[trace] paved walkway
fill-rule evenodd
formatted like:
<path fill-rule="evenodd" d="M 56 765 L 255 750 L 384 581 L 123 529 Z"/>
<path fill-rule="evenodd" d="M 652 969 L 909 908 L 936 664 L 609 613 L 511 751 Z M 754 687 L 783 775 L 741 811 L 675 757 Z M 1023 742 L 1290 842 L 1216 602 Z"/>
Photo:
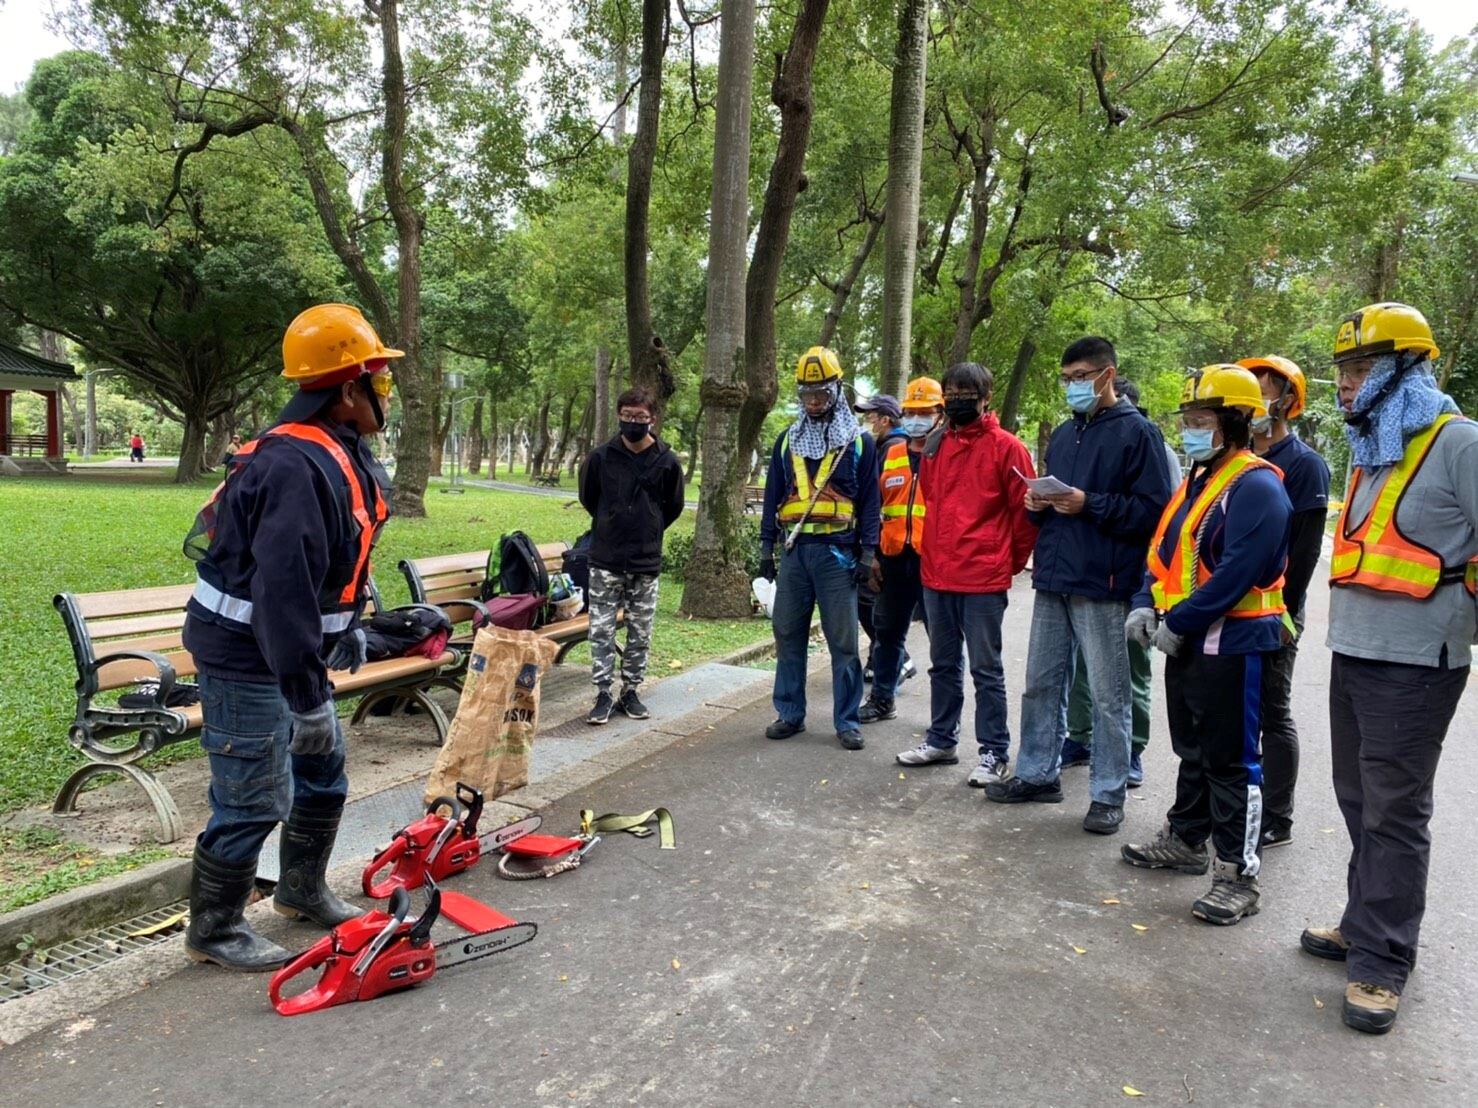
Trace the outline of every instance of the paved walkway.
<path fill-rule="evenodd" d="M 1206 879 L 1143 873 L 1117 861 L 1119 843 L 1158 827 L 1171 795 L 1174 765 L 1158 704 L 1146 786 L 1129 802 L 1128 833 L 1106 840 L 1083 834 L 1087 771 L 1068 770 L 1063 806 L 994 807 L 962 784 L 968 765 L 902 771 L 891 759 L 921 728 L 927 702 L 921 679 L 905 685 L 899 721 L 868 728 L 868 750 L 846 754 L 824 728 L 825 677 L 812 680 L 814 731 L 782 745 L 758 736 L 771 714 L 761 701 L 608 777 L 596 772 L 546 812 L 546 828 L 573 828 L 579 806 L 630 812 L 665 803 L 677 817 L 678 850 L 614 835 L 576 873 L 545 882 L 501 883 L 488 865 L 456 879 L 456 886 L 542 928 L 536 942 L 478 965 L 458 968 L 409 993 L 284 1021 L 267 1006 L 264 980 L 197 967 L 4 1051 L 8 1098 L 24 1104 L 377 1103 L 768 1105 L 1125 1104 L 1128 1085 L 1153 1105 L 1462 1105 L 1478 1100 L 1477 984 L 1473 801 L 1478 700 L 1466 697 L 1440 774 L 1430 899 L 1422 955 L 1394 1033 L 1365 1038 L 1341 1026 L 1342 969 L 1297 951 L 1299 929 L 1338 918 L 1347 845 L 1328 782 L 1327 655 L 1311 630 L 1294 702 L 1306 741 L 1295 842 L 1266 859 L 1263 913 L 1230 929 L 1209 928 L 1188 915 Z M 1031 595 L 1018 587 L 1007 617 L 1006 648 L 1015 720 Z M 273 921 L 273 935 L 300 947 L 314 938 L 311 928 Z M 1311 627 L 1323 625 L 1325 592 L 1315 589 Z"/>

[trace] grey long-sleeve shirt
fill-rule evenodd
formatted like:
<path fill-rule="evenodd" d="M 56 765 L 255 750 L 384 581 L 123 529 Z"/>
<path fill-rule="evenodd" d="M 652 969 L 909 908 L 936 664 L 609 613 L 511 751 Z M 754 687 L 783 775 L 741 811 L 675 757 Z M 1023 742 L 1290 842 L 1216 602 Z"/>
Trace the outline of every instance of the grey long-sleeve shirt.
<path fill-rule="evenodd" d="M 1447 668 L 1470 665 L 1478 615 L 1478 604 L 1460 583 L 1442 584 L 1434 595 L 1424 601 L 1358 587 L 1332 587 L 1327 645 L 1337 653 L 1365 659 L 1438 667 L 1445 647 Z M 1439 554 L 1445 566 L 1463 565 L 1478 552 L 1478 422 L 1456 420 L 1443 428 L 1398 506 L 1395 523 L 1405 537 Z M 1367 472 L 1348 508 L 1352 529 L 1364 522 L 1392 469 L 1385 467 Z"/>

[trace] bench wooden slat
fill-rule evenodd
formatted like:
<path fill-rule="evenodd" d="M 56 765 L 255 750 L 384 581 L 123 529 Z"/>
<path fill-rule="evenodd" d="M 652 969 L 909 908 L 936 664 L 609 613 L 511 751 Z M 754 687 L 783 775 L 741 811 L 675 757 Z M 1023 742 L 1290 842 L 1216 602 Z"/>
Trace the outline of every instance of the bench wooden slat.
<path fill-rule="evenodd" d="M 95 641 L 116 639 L 159 631 L 172 630 L 178 632 L 184 625 L 186 612 L 183 607 L 176 611 L 154 615 L 117 619 L 88 619 L 87 624 L 88 633 Z"/>
<path fill-rule="evenodd" d="M 103 664 L 97 672 L 98 687 L 100 691 L 107 691 L 131 685 L 140 680 L 157 680 L 158 669 L 146 660 L 127 658 Z M 197 672 L 195 661 L 187 651 L 164 655 L 176 671 L 176 676 L 181 678 L 192 676 Z"/>
<path fill-rule="evenodd" d="M 457 601 L 478 600 L 480 596 L 480 586 L 464 585 L 452 588 L 432 590 L 427 593 L 427 602 L 436 605 Z"/>
<path fill-rule="evenodd" d="M 150 636 L 138 637 L 117 641 L 100 641 L 97 636 L 93 636 L 93 643 L 96 654 L 105 655 L 121 651 L 146 651 L 165 654 L 180 652 L 184 650 L 181 630 L 177 629 L 172 632 Z"/>
<path fill-rule="evenodd" d="M 484 567 L 479 567 L 474 570 L 463 570 L 432 575 L 422 575 L 422 580 L 428 591 L 470 585 L 480 589 L 486 575 Z"/>
<path fill-rule="evenodd" d="M 423 579 L 444 573 L 477 569 L 485 572 L 490 553 L 490 549 L 416 559 L 408 559 L 405 564 L 414 568 Z"/>
<path fill-rule="evenodd" d="M 80 613 L 88 620 L 113 616 L 135 616 L 183 609 L 194 589 L 192 584 L 81 594 L 75 597 Z"/>

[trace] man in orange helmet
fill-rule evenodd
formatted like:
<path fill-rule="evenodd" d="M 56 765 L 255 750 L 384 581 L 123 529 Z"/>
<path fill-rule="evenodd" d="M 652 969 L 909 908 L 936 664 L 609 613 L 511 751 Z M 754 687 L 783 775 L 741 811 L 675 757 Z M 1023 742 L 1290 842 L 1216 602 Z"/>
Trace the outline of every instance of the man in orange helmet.
<path fill-rule="evenodd" d="M 388 361 L 403 354 L 386 346 L 356 308 L 326 303 L 303 311 L 290 325 L 283 340 L 284 376 L 299 387 L 273 427 L 232 456 L 226 479 L 198 517 L 184 549 L 197 563 L 197 580 L 184 627 L 184 642 L 198 666 L 204 717 L 201 742 L 211 761 L 210 819 L 196 842 L 186 948 L 191 958 L 242 971 L 274 970 L 290 953 L 256 934 L 244 918 L 261 846 L 276 824 L 285 820 L 274 906 L 280 913 L 331 927 L 362 914 L 329 891 L 323 878 L 347 795 L 344 740 L 334 709 L 329 670 L 356 671 L 365 662 L 366 640 L 359 625 L 370 576 L 369 554 L 388 515 L 388 476 L 370 452 L 368 440 L 385 428 L 391 384 Z"/>
<path fill-rule="evenodd" d="M 1262 848 L 1275 847 L 1291 843 L 1295 787 L 1299 763 L 1299 739 L 1291 708 L 1294 668 L 1303 624 L 1304 600 L 1321 552 L 1326 523 L 1330 472 L 1322 457 L 1290 430 L 1290 422 L 1304 411 L 1307 392 L 1305 376 L 1297 364 L 1276 354 L 1242 359 L 1236 363 L 1256 375 L 1267 405 L 1267 413 L 1251 421 L 1254 453 L 1278 468 L 1292 506 L 1287 567 L 1285 571 L 1284 600 L 1298 634 L 1267 657 L 1263 672 L 1262 703 L 1263 813 Z"/>

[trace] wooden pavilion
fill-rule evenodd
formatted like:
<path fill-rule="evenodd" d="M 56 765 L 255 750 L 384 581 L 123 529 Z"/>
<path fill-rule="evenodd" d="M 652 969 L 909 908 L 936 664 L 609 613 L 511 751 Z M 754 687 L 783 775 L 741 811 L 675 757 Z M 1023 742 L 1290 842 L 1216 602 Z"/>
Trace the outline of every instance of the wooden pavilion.
<path fill-rule="evenodd" d="M 64 384 L 81 381 L 70 364 L 50 360 L 5 342 L 0 342 L 0 458 L 35 458 L 59 464 L 64 456 L 62 433 L 60 389 Z M 12 398 L 16 392 L 34 392 L 46 398 L 45 434 L 17 435 L 12 432 Z"/>

